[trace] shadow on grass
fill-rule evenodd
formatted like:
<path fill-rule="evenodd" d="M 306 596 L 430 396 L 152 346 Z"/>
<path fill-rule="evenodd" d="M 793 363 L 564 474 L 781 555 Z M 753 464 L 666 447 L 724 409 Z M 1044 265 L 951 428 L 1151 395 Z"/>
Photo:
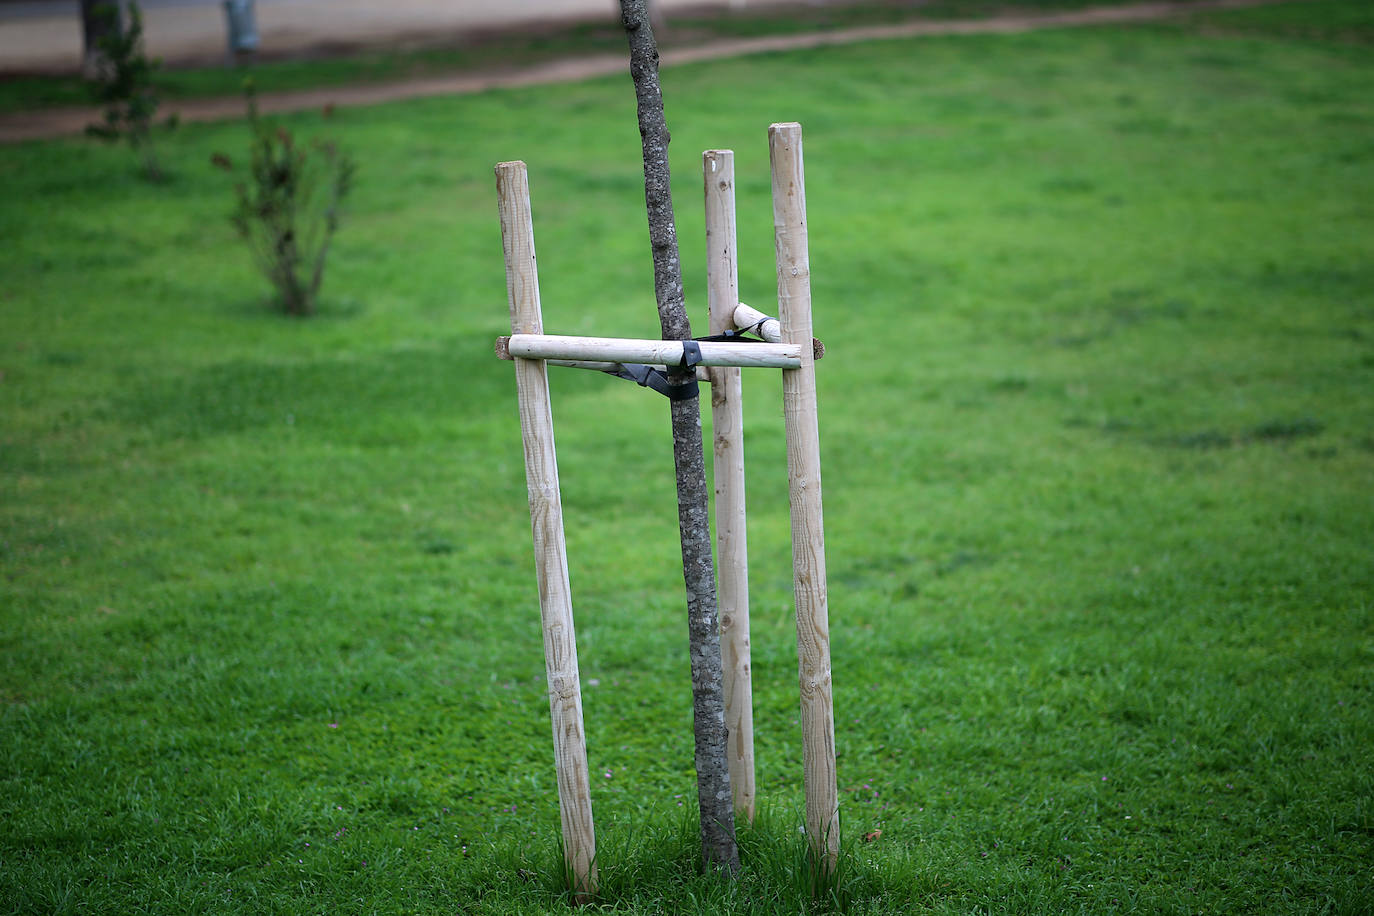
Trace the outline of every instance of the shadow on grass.
<path fill-rule="evenodd" d="M 500 848 L 490 869 L 472 878 L 498 883 L 483 890 L 490 898 L 501 899 L 510 912 L 560 905 L 574 911 L 787 914 L 830 914 L 895 911 L 932 891 L 917 880 L 911 861 L 903 852 L 861 857 L 845 849 L 836 874 L 825 880 L 813 866 L 803 834 L 786 819 L 769 811 L 761 811 L 753 825 L 736 825 L 742 870 L 734 881 L 717 872 L 703 872 L 696 815 L 685 808 L 676 824 L 659 819 L 635 826 L 603 825 L 598 848 L 599 891 L 589 905 L 577 908 L 556 839 L 533 848 L 513 845 Z"/>
<path fill-rule="evenodd" d="M 352 297 L 337 298 L 323 297 L 316 304 L 316 312 L 305 316 L 295 316 L 285 313 L 277 301 L 270 297 L 264 296 L 250 299 L 237 299 L 224 302 L 221 306 L 223 312 L 234 320 L 257 319 L 276 321 L 302 320 L 315 323 L 347 320 L 360 317 L 367 312 L 367 304 L 360 300 Z"/>
<path fill-rule="evenodd" d="M 1326 428 L 1324 423 L 1312 417 L 1276 418 L 1265 421 L 1237 434 L 1214 429 L 1208 429 L 1161 438 L 1156 442 L 1161 446 L 1192 450 L 1207 450 L 1224 449 L 1256 442 L 1265 443 L 1283 443 L 1319 436 Z"/>

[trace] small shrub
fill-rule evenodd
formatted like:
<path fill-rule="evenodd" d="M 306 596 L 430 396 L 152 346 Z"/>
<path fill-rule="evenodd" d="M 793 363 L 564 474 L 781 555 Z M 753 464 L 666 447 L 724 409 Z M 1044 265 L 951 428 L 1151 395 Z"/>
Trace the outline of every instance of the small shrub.
<path fill-rule="evenodd" d="M 316 140 L 306 144 L 298 143 L 289 130 L 260 117 L 252 82 L 245 83 L 251 141 L 248 178 L 235 186 L 237 205 L 230 219 L 241 237 L 247 241 L 258 266 L 276 290 L 278 308 L 290 315 L 303 316 L 313 314 L 332 237 L 339 226 L 342 202 L 350 189 L 355 169 L 352 160 L 333 144 Z M 234 168 L 228 155 L 216 153 L 211 163 L 231 173 Z"/>
<path fill-rule="evenodd" d="M 99 68 L 91 86 L 95 100 L 105 108 L 103 122 L 86 127 L 87 134 L 111 141 L 125 138 L 140 157 L 144 176 L 158 182 L 165 177 L 155 152 L 152 127 L 159 101 L 152 87 L 152 75 L 160 66 L 160 60 L 147 58 L 143 48 L 141 12 L 136 2 L 130 2 L 127 29 L 118 22 L 119 8 L 113 1 L 97 7 L 97 14 L 106 18 L 113 26 L 99 40 Z M 177 121 L 174 115 L 164 122 L 169 129 L 176 126 Z"/>

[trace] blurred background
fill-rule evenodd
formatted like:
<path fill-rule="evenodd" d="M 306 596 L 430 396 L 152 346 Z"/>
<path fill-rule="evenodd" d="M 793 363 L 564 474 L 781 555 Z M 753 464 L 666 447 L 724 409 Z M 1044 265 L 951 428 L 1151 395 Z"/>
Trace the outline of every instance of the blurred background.
<path fill-rule="evenodd" d="M 603 20 L 611 24 L 618 20 L 618 4 L 607 0 L 503 0 L 499 2 L 422 0 L 230 0 L 147 0 L 142 3 L 147 51 L 171 64 L 189 64 L 224 55 L 229 44 L 231 13 L 241 17 L 245 7 L 256 26 L 259 53 L 267 56 L 348 49 L 380 45 L 421 47 L 495 31 Z M 79 66 L 83 50 L 82 10 L 101 0 L 0 0 L 0 70 L 63 71 Z M 780 5 L 780 0 L 653 0 L 658 11 L 762 8 Z"/>

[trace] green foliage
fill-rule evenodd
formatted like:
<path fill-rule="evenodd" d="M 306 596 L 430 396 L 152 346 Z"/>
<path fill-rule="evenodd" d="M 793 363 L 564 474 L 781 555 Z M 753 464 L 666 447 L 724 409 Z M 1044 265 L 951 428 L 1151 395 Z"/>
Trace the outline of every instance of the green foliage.
<path fill-rule="evenodd" d="M 135 0 L 128 4 L 128 26 L 120 27 L 118 6 L 113 2 L 97 7 L 96 14 L 115 21 L 116 26 L 101 37 L 98 43 L 101 54 L 100 69 L 91 85 L 93 98 L 105 108 L 103 123 L 88 125 L 87 134 L 112 142 L 124 138 L 140 157 L 144 175 L 150 180 L 159 181 L 165 177 L 153 143 L 153 121 L 160 102 L 151 81 L 161 62 L 147 58 L 143 47 L 141 10 Z M 177 125 L 174 116 L 164 123 L 169 130 Z"/>
<path fill-rule="evenodd" d="M 351 187 L 355 169 L 352 160 L 332 143 L 314 140 L 307 144 L 298 144 L 290 130 L 260 117 L 251 79 L 245 85 L 251 141 L 247 180 L 235 185 L 237 205 L 230 219 L 241 238 L 247 242 L 259 268 L 275 289 L 277 306 L 288 315 L 307 316 L 314 312 L 332 239 L 340 223 L 342 204 Z M 225 154 L 215 154 L 211 162 L 227 171 L 233 171 L 232 161 Z"/>
<path fill-rule="evenodd" d="M 662 398 L 589 372 L 550 370 L 603 892 L 597 911 L 636 914 L 1366 914 L 1374 848 L 1374 273 L 1367 188 L 1374 157 L 1374 58 L 1340 41 L 1254 32 L 1231 10 L 1238 38 L 1173 25 L 871 43 L 665 69 L 687 307 L 705 321 L 700 150 L 735 149 L 742 299 L 768 309 L 775 285 L 766 124 L 803 122 L 818 365 L 839 783 L 847 869 L 828 900 L 812 901 L 803 862 L 800 743 L 784 439 L 776 374 L 745 374 L 753 669 L 761 824 L 741 833 L 743 875 L 733 884 L 698 873 L 690 703 L 669 432 Z M 623 77 L 337 111 L 327 129 L 362 160 L 392 163 L 385 180 L 357 184 L 329 273 L 340 289 L 308 323 L 266 315 L 213 182 L 176 182 L 151 206 L 123 151 L 68 140 L 0 148 L 0 694 L 0 908 L 19 913 L 571 913 L 558 867 L 556 790 L 514 381 L 490 341 L 510 329 L 491 166 L 518 157 L 529 162 L 543 307 L 550 332 L 653 336 L 656 331 L 633 100 Z M 241 123 L 187 125 L 167 159 L 181 173 L 241 140 Z M 314 111 L 280 119 L 298 137 L 325 130 Z"/>

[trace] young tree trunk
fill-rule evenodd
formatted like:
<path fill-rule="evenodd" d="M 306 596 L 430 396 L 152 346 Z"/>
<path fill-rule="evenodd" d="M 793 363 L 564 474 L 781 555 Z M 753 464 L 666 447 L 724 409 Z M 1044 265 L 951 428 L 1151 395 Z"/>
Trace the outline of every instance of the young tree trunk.
<path fill-rule="evenodd" d="M 695 754 L 703 861 L 732 875 L 739 869 L 728 764 L 722 667 L 699 398 L 670 400 L 682 554 L 687 601 L 694 718 Z M 656 297 L 663 339 L 686 340 L 692 336 L 685 306 L 671 194 L 667 151 L 669 142 L 658 75 L 658 53 L 644 0 L 619 0 L 630 49 L 630 70 L 635 86 L 644 164 L 646 206 L 654 268 Z M 693 369 L 670 368 L 670 384 L 686 384 L 696 377 Z"/>
<path fill-rule="evenodd" d="M 83 30 L 83 76 L 89 80 L 98 78 L 108 63 L 108 59 L 99 42 L 106 36 L 118 34 L 122 31 L 123 20 L 120 0 L 81 0 L 80 5 Z"/>

